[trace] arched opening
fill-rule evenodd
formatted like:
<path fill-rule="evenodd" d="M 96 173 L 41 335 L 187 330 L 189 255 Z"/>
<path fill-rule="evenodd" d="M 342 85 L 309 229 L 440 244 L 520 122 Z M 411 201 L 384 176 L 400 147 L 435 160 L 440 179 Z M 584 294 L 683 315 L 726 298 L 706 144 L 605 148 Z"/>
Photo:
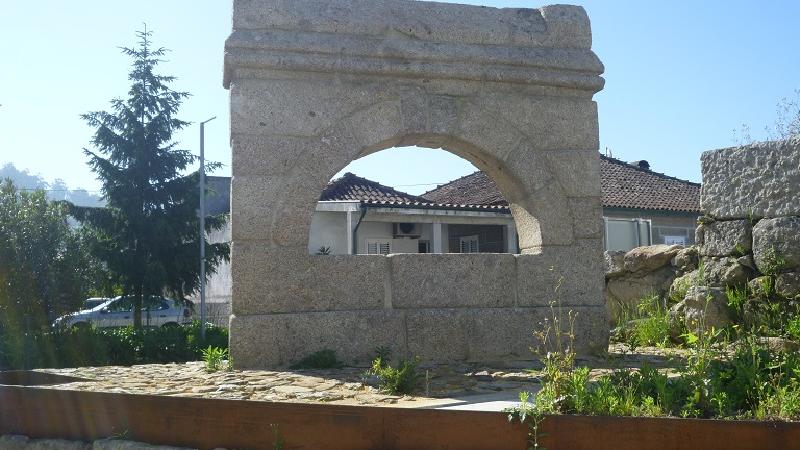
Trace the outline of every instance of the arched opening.
<path fill-rule="evenodd" d="M 309 231 L 308 252 L 312 255 L 345 255 L 400 254 L 519 253 L 519 239 L 512 209 L 495 181 L 471 162 L 449 151 L 415 146 L 395 147 L 369 153 L 353 161 L 333 176 L 321 193 L 313 214 Z"/>

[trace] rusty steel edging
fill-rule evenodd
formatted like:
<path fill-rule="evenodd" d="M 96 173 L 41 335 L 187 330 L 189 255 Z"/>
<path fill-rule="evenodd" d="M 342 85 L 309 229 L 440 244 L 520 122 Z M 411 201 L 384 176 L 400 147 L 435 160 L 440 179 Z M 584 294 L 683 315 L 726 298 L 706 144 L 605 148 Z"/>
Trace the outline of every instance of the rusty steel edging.
<path fill-rule="evenodd" d="M 71 391 L 15 386 L 0 386 L 0 434 L 23 434 L 33 437 L 90 440 L 115 436 L 157 444 L 193 447 L 204 449 L 219 447 L 250 449 L 274 449 L 273 423 L 288 449 L 517 449 L 526 449 L 526 427 L 508 421 L 504 413 L 446 410 L 284 403 Z M 653 418 L 565 416 L 547 416 L 542 423 L 540 445 L 551 450 L 613 449 L 617 450 L 662 449 L 800 449 L 800 423 Z"/>

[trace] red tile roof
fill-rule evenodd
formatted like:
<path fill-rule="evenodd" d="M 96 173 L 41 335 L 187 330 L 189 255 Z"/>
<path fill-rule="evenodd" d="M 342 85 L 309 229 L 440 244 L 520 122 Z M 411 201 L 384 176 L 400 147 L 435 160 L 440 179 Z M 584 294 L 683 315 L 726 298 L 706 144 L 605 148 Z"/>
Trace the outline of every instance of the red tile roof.
<path fill-rule="evenodd" d="M 694 212 L 700 212 L 699 198 L 700 192 L 700 184 L 674 178 L 612 158 L 601 155 L 601 175 L 602 205 L 608 207 Z M 476 203 L 496 205 L 507 205 L 506 201 L 491 178 L 480 171 L 457 179 L 421 195 L 427 201 L 439 203 Z"/>
<path fill-rule="evenodd" d="M 491 210 L 508 211 L 507 205 L 503 203 L 491 204 L 473 203 L 437 202 L 418 196 L 408 194 L 348 172 L 341 177 L 330 182 L 323 191 L 319 201 L 358 201 L 371 205 L 408 207 L 413 206 L 426 208 L 447 209 Z"/>

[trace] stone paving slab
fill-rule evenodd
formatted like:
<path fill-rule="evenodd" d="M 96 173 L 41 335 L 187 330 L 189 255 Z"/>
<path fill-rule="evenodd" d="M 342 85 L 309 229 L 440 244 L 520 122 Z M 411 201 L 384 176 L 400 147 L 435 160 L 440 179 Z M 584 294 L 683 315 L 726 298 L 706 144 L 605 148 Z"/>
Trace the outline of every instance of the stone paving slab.
<path fill-rule="evenodd" d="M 51 386 L 46 388 L 85 391 L 161 395 L 181 397 L 210 398 L 299 403 L 319 403 L 420 408 L 440 408 L 496 411 L 514 405 L 520 391 L 537 391 L 539 387 L 539 374 L 531 361 L 500 368 L 464 364 L 421 366 L 418 370 L 423 377 L 413 395 L 391 395 L 378 391 L 372 378 L 365 376 L 365 367 L 348 367 L 340 369 L 281 371 L 253 370 L 238 370 L 207 373 L 202 362 L 190 362 L 183 364 L 157 364 L 126 367 L 117 366 L 62 369 L 44 369 L 40 371 L 83 378 L 90 380 Z M 682 351 L 674 349 L 638 348 L 632 353 L 622 344 L 611 345 L 608 357 L 588 360 L 579 360 L 577 364 L 592 367 L 592 376 L 596 377 L 617 368 L 637 368 L 645 364 L 662 368 L 672 367 L 675 363 L 670 358 L 681 357 Z"/>

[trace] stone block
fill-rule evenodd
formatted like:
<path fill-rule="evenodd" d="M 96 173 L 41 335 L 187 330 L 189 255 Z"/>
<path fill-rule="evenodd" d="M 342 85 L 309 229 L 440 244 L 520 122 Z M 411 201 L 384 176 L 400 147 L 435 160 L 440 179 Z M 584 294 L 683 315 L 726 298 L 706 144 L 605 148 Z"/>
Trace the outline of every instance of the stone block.
<path fill-rule="evenodd" d="M 328 132 L 319 137 L 305 137 L 247 134 L 236 133 L 231 136 L 232 163 L 233 177 L 249 177 L 254 176 L 283 178 L 300 174 L 316 180 L 326 182 L 345 165 L 359 155 L 360 144 L 348 129 Z"/>
<path fill-rule="evenodd" d="M 705 257 L 701 259 L 702 272 L 705 282 L 710 286 L 723 288 L 728 287 L 742 286 L 748 282 L 754 275 L 753 271 L 741 263 L 737 258 L 731 257 Z"/>
<path fill-rule="evenodd" d="M 601 197 L 571 197 L 569 201 L 570 212 L 572 217 L 573 229 L 573 234 L 576 239 L 598 239 L 603 237 L 604 230 L 603 215 Z"/>
<path fill-rule="evenodd" d="M 786 299 L 798 299 L 800 296 L 800 273 L 796 272 L 790 272 L 786 273 L 782 273 L 777 276 L 775 280 L 775 293 Z"/>
<path fill-rule="evenodd" d="M 231 231 L 233 240 L 267 240 L 276 245 L 287 246 L 304 246 L 308 244 L 311 220 L 319 197 L 325 185 L 322 181 L 300 177 L 282 176 L 242 176 L 231 179 Z"/>
<path fill-rule="evenodd" d="M 406 311 L 406 328 L 408 343 L 408 357 L 418 356 L 424 360 L 443 361 L 463 361 L 468 359 L 469 345 L 470 310 L 461 308 L 444 308 L 440 309 L 418 309 Z"/>
<path fill-rule="evenodd" d="M 230 341 L 231 355 L 236 362 L 237 368 L 246 369 L 283 367 L 292 365 L 312 353 L 325 349 L 335 350 L 338 359 L 346 364 L 368 366 L 375 355 L 376 347 L 385 346 L 392 350 L 393 355 L 406 355 L 407 351 L 404 313 L 400 311 L 342 311 L 242 316 L 231 316 Z"/>
<path fill-rule="evenodd" d="M 541 254 L 529 254 L 517 255 L 517 306 L 546 306 L 553 302 L 559 302 L 566 306 L 595 306 L 600 307 L 604 304 L 603 293 L 604 278 L 602 242 L 598 240 L 579 240 L 572 246 L 543 246 Z"/>
<path fill-rule="evenodd" d="M 381 100 L 385 95 L 377 90 L 377 85 L 366 83 L 353 84 L 337 82 L 333 80 L 299 79 L 239 79 L 231 88 L 230 100 L 231 110 L 231 133 L 260 134 L 278 134 L 310 137 L 319 135 L 325 130 L 359 109 L 367 107 Z"/>
<path fill-rule="evenodd" d="M 606 313 L 602 307 L 565 307 L 552 309 L 548 307 L 529 308 L 487 309 L 472 309 L 467 312 L 469 360 L 485 362 L 535 359 L 535 355 L 531 352 L 531 348 L 539 344 L 534 336 L 535 329 L 541 331 L 554 324 L 554 316 L 561 324 L 561 330 L 566 333 L 570 330 L 569 312 L 575 313 L 574 326 L 575 338 L 574 345 L 575 351 L 581 355 L 606 353 L 608 345 L 608 329 L 606 325 Z M 554 341 L 554 330 L 550 337 Z"/>
<path fill-rule="evenodd" d="M 459 307 L 506 307 L 514 305 L 516 286 L 516 271 L 514 255 L 508 254 L 399 254 L 389 256 L 391 272 L 392 292 L 392 304 L 394 308 L 436 308 Z"/>
<path fill-rule="evenodd" d="M 700 225 L 696 231 L 697 240 L 700 244 L 700 254 L 704 256 L 742 256 L 750 252 L 752 247 L 752 226 L 749 220 L 729 220 L 725 221 L 716 221 L 709 223 Z"/>
<path fill-rule="evenodd" d="M 759 220 L 753 228 L 753 252 L 756 265 L 761 273 L 768 274 L 785 271 L 800 267 L 800 217 L 782 217 L 778 218 Z"/>
<path fill-rule="evenodd" d="M 713 217 L 721 219 L 744 219 L 768 217 L 800 216 L 800 136 L 788 140 L 756 143 L 750 145 L 704 152 L 701 157 L 702 172 L 701 207 L 704 212 Z"/>
<path fill-rule="evenodd" d="M 383 309 L 385 299 L 384 282 L 388 274 L 387 257 L 380 255 L 308 255 L 305 247 L 289 249 L 271 246 L 263 241 L 234 241 L 232 250 L 233 254 L 231 263 L 233 296 L 232 311 L 234 315 L 247 315 L 307 311 L 353 310 Z"/>
<path fill-rule="evenodd" d="M 346 33 L 380 36 L 392 33 L 411 39 L 439 42 L 468 43 L 484 45 L 513 44 L 520 45 L 589 48 L 591 44 L 591 34 L 588 17 L 582 7 L 562 5 L 550 6 L 538 9 L 492 8 L 480 6 L 457 5 L 429 2 L 408 2 L 368 0 L 338 1 L 334 7 L 327 0 L 248 0 L 234 3 L 234 29 L 257 29 L 273 28 L 282 30 L 295 29 L 299 31 L 319 33 Z"/>

